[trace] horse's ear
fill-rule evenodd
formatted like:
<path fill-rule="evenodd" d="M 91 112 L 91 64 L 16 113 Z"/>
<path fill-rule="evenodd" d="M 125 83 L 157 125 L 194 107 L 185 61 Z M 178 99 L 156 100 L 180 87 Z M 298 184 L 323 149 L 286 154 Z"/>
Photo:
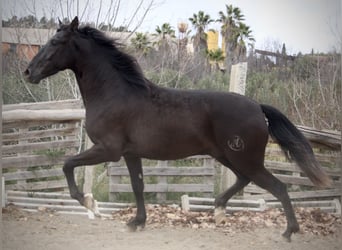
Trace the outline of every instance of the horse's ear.
<path fill-rule="evenodd" d="M 61 27 L 63 25 L 62 21 L 58 18 L 59 26 Z"/>
<path fill-rule="evenodd" d="M 73 31 L 77 30 L 79 25 L 79 21 L 77 15 L 72 21 L 70 25 L 70 29 Z"/>

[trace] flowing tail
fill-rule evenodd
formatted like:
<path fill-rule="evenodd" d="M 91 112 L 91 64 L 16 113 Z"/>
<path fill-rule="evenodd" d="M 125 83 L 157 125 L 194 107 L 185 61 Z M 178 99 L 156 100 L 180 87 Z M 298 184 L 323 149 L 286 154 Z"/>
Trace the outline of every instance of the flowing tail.
<path fill-rule="evenodd" d="M 303 135 L 289 120 L 289 119 L 278 110 L 271 106 L 262 104 L 261 106 L 262 110 L 266 117 L 268 121 L 268 126 L 269 132 L 271 136 L 280 146 L 289 160 L 294 160 L 298 165 L 304 172 L 308 177 L 316 186 L 323 187 L 331 186 L 331 180 L 329 177 L 321 167 L 315 157 L 312 149 L 307 139 Z"/>

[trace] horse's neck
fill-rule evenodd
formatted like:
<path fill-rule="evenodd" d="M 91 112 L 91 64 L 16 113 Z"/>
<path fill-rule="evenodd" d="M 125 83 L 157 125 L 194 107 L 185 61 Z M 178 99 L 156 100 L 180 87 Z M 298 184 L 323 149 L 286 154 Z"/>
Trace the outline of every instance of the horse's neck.
<path fill-rule="evenodd" d="M 114 68 L 109 65 L 101 64 L 101 66 L 97 65 L 96 66 L 86 67 L 80 72 L 76 73 L 76 77 L 83 100 L 84 104 L 86 108 L 92 105 L 96 106 L 100 104 L 116 101 L 117 102 L 123 101 L 133 95 L 138 95 L 139 91 L 132 91 L 132 86 L 123 79 L 118 72 Z"/>
<path fill-rule="evenodd" d="M 85 106 L 86 105 L 97 100 L 104 99 L 108 97 L 109 95 L 113 95 L 115 91 L 114 90 L 118 78 L 116 75 L 117 73 L 110 66 L 105 64 L 101 64 L 101 66 L 90 63 L 91 64 L 86 64 L 81 68 L 76 71 L 74 71 Z"/>

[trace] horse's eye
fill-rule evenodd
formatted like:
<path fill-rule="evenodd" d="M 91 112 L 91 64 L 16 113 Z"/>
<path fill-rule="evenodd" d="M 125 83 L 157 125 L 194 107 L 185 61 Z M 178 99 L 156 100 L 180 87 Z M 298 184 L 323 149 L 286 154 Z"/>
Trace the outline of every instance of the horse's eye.
<path fill-rule="evenodd" d="M 54 46 L 58 44 L 57 40 L 53 39 L 52 38 L 51 43 L 53 46 Z"/>

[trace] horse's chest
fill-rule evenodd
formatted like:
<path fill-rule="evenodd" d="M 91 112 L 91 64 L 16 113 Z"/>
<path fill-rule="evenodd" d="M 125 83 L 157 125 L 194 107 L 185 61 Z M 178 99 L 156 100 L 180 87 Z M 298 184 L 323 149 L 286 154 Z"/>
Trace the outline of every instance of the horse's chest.
<path fill-rule="evenodd" d="M 112 121 L 112 119 L 108 119 L 108 117 L 97 115 L 93 115 L 95 116 L 87 116 L 85 124 L 86 131 L 89 137 L 94 143 L 101 142 L 108 140 L 110 138 L 116 138 L 120 137 L 120 134 L 122 134 L 122 126 L 121 126 L 119 121 L 115 122 Z"/>

